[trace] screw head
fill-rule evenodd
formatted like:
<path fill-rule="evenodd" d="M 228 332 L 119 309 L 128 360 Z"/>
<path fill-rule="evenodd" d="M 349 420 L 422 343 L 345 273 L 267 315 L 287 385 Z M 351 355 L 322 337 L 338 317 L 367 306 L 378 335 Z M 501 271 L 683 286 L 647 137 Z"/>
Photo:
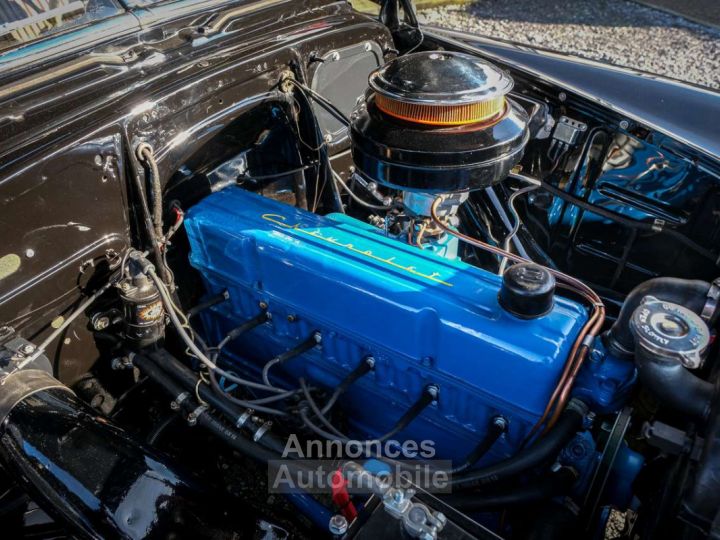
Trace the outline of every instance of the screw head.
<path fill-rule="evenodd" d="M 22 347 L 22 352 L 25 354 L 32 354 L 35 350 L 35 346 L 31 344 L 27 344 Z"/>
<path fill-rule="evenodd" d="M 264 301 L 260 301 L 258 305 L 259 305 L 260 309 L 264 310 L 268 308 L 268 304 Z"/>
<path fill-rule="evenodd" d="M 297 316 L 293 314 L 289 314 L 287 317 L 287 321 L 292 323 L 297 321 Z"/>
<path fill-rule="evenodd" d="M 619 127 L 624 130 L 628 129 L 629 125 L 629 123 L 627 120 L 623 120 L 619 123 Z"/>

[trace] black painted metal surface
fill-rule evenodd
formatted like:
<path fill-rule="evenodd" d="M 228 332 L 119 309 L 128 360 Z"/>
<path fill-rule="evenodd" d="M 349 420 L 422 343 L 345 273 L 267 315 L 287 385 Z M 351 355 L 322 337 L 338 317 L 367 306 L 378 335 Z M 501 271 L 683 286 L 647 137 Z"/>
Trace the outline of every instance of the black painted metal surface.
<path fill-rule="evenodd" d="M 222 525 L 228 522 L 217 502 L 218 498 L 180 472 L 166 458 L 139 444 L 125 432 L 97 415 L 66 389 L 54 388 L 33 393 L 13 407 L 3 424 L 0 439 L 0 453 L 5 468 L 49 511 L 78 535 L 85 538 L 167 538 L 171 536 L 186 538 L 231 538 L 233 533 L 223 531 Z M 258 519 L 248 509 L 243 523 L 235 523 L 227 531 L 238 531 L 241 537 L 252 537 Z"/>

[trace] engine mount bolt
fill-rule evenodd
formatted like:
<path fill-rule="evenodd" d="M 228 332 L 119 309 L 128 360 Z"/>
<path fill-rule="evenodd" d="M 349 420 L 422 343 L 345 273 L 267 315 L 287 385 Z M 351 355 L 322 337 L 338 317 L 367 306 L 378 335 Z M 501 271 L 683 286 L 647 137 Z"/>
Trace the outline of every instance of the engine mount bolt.
<path fill-rule="evenodd" d="M 338 536 L 344 535 L 348 529 L 348 521 L 342 514 L 337 514 L 332 516 L 329 522 L 329 530 L 331 534 Z"/>

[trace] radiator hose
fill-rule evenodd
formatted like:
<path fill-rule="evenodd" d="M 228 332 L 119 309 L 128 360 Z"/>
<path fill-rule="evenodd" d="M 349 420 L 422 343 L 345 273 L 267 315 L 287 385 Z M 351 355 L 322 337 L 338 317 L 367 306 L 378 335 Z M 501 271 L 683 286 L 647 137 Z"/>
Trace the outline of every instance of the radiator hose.
<path fill-rule="evenodd" d="M 444 497 L 443 501 L 456 509 L 466 512 L 473 512 L 488 511 L 509 506 L 526 504 L 549 499 L 553 497 L 568 494 L 578 478 L 577 472 L 569 467 L 562 467 L 557 471 L 534 482 L 518 487 L 491 492 L 484 492 L 463 493 Z"/>
<path fill-rule="evenodd" d="M 611 353 L 624 358 L 634 358 L 640 382 L 666 407 L 694 417 L 703 418 L 707 416 L 715 391 L 714 385 L 692 373 L 688 368 L 698 368 L 710 337 L 707 325 L 700 317 L 701 313 L 713 321 L 714 313 L 705 313 L 712 285 L 703 281 L 672 278 L 655 278 L 638 285 L 627 297 L 616 322 L 604 336 L 605 344 Z M 680 326 L 686 327 L 680 333 L 672 334 Z"/>
<path fill-rule="evenodd" d="M 715 392 L 715 388 L 713 384 L 695 375 L 689 371 L 679 362 L 651 356 L 643 352 L 636 355 L 636 364 L 638 371 L 638 378 L 645 388 L 649 389 L 658 401 L 664 406 L 682 413 L 698 418 L 704 418 L 708 415 Z"/>
<path fill-rule="evenodd" d="M 522 450 L 513 456 L 490 466 L 453 477 L 451 481 L 453 490 L 470 490 L 491 484 L 494 484 L 518 475 L 553 460 L 583 426 L 583 421 L 589 410 L 586 404 L 577 399 L 572 399 L 560 416 L 557 422 L 550 431 L 540 438 L 530 447 Z"/>

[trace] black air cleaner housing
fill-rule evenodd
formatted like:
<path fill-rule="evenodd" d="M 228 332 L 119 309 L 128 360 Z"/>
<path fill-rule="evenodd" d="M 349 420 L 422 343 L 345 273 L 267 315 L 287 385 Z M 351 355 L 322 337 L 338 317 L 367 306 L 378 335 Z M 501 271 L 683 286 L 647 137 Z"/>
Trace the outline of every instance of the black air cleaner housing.
<path fill-rule="evenodd" d="M 394 59 L 370 75 L 370 89 L 352 115 L 351 131 L 353 158 L 358 171 L 366 177 L 380 184 L 407 191 L 446 193 L 482 189 L 503 180 L 520 159 L 529 135 L 527 127 L 528 117 L 524 109 L 505 96 L 513 86 L 512 79 L 493 65 L 466 54 L 445 51 L 415 53 Z"/>

